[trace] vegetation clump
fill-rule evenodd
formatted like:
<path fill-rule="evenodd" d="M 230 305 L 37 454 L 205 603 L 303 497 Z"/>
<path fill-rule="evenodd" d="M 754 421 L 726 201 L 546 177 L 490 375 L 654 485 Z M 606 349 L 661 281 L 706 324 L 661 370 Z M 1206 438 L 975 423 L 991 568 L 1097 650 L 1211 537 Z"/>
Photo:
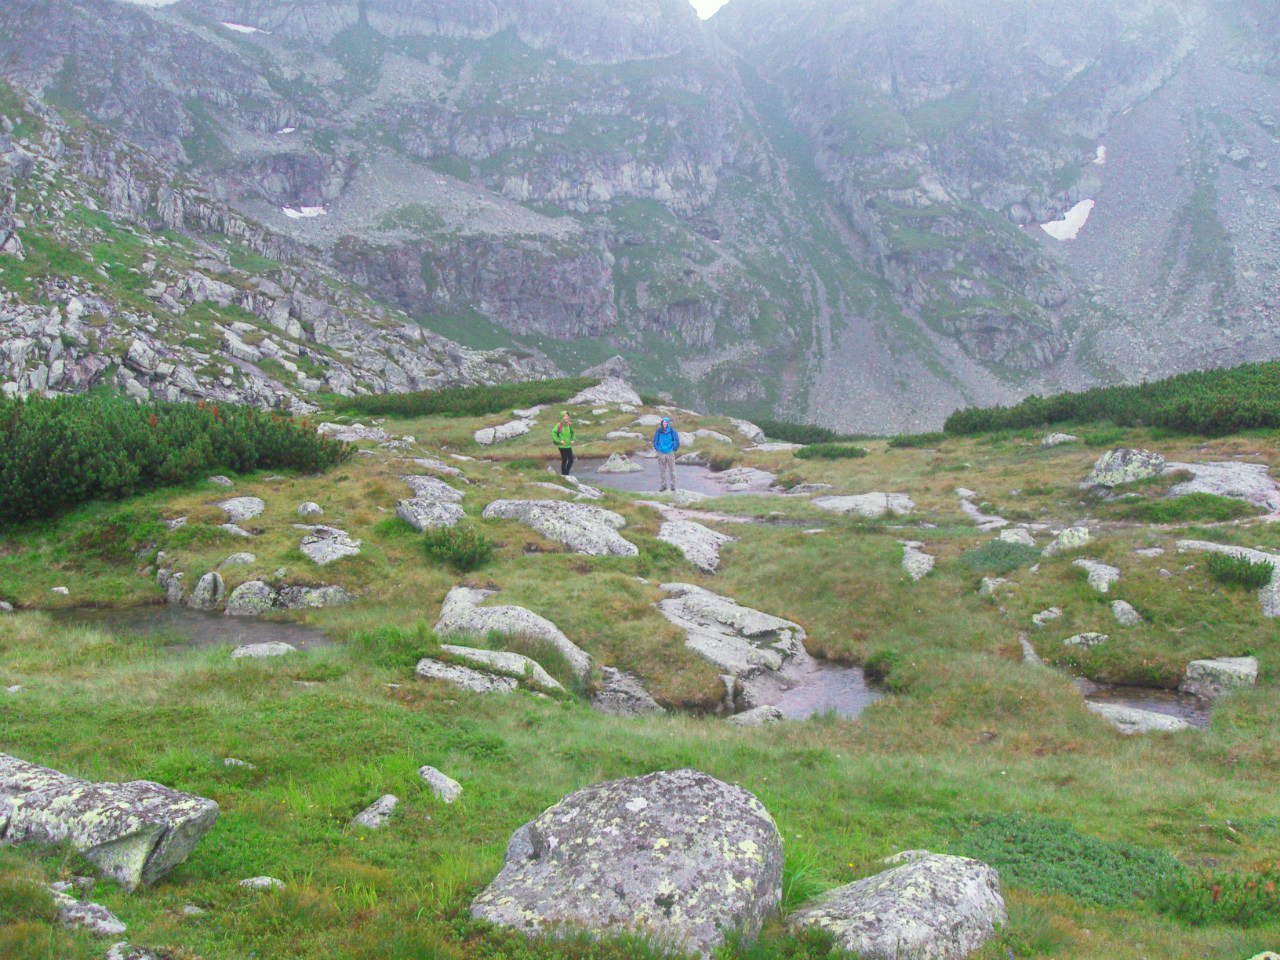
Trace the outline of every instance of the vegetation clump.
<path fill-rule="evenodd" d="M 564 378 L 485 386 L 456 387 L 407 393 L 365 395 L 338 399 L 337 410 L 349 413 L 407 418 L 430 416 L 464 417 L 489 415 L 507 410 L 565 401 L 581 391 L 595 385 L 599 381 L 592 378 Z"/>
<path fill-rule="evenodd" d="M 438 527 L 427 529 L 424 538 L 424 548 L 428 556 L 450 566 L 460 572 L 471 572 L 482 567 L 491 561 L 494 549 L 492 541 L 481 531 L 474 526 L 463 525 L 452 527 Z"/>
<path fill-rule="evenodd" d="M 1258 508 L 1244 501 L 1208 493 L 1198 492 L 1170 499 L 1143 499 L 1116 504 L 1115 513 L 1120 517 L 1153 524 L 1169 524 L 1189 522 L 1224 522 L 1255 515 L 1261 512 Z"/>
<path fill-rule="evenodd" d="M 1274 572 L 1274 564 L 1266 561 L 1254 561 L 1246 557 L 1215 553 L 1208 557 L 1208 569 L 1211 576 L 1220 583 L 1252 589 L 1259 589 L 1271 582 Z"/>
<path fill-rule="evenodd" d="M 309 423 L 239 405 L 154 402 L 139 404 L 126 397 L 81 395 L 0 400 L 0 450 L 0 524 L 53 517 L 92 500 L 117 500 L 154 488 L 187 482 L 215 470 L 243 472 L 267 468 L 316 472 L 351 458 L 353 446 L 320 436 Z"/>
<path fill-rule="evenodd" d="M 994 540 L 982 546 L 969 550 L 960 556 L 959 562 L 968 569 L 979 572 L 1002 575 L 1022 567 L 1035 563 L 1040 556 L 1040 549 L 1025 544 L 1008 542 L 1001 540 Z"/>
<path fill-rule="evenodd" d="M 840 443 L 852 441 L 858 437 L 839 433 L 831 429 L 811 424 L 774 420 L 762 420 L 757 423 L 770 440 L 807 445 Z"/>
<path fill-rule="evenodd" d="M 888 443 L 889 447 L 895 449 L 930 448 L 940 445 L 946 438 L 946 433 L 938 431 L 932 431 L 914 434 L 905 434 L 892 437 Z"/>
<path fill-rule="evenodd" d="M 828 443 L 810 444 L 795 452 L 795 456 L 801 459 L 825 459 L 829 460 L 844 459 L 857 459 L 867 457 L 869 452 L 866 448 L 850 444 Z"/>
<path fill-rule="evenodd" d="M 1270 864 L 1257 871 L 1230 872 L 1178 873 L 1167 878 L 1157 891 L 1156 905 L 1161 912 L 1194 926 L 1227 924 L 1239 927 L 1252 927 L 1272 922 L 1280 912 L 1280 866 Z"/>

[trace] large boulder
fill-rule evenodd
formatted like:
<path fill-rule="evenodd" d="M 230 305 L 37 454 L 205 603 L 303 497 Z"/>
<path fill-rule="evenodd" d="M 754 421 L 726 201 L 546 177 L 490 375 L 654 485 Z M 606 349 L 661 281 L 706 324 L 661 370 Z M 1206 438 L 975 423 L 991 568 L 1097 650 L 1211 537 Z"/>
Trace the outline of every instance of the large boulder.
<path fill-rule="evenodd" d="M 216 610 L 225 596 L 225 586 L 221 575 L 216 572 L 210 572 L 202 576 L 186 601 L 187 606 L 197 610 L 208 611 Z"/>
<path fill-rule="evenodd" d="M 904 516 L 910 514 L 915 505 L 908 495 L 897 493 L 881 493 L 877 492 L 853 496 L 831 496 L 815 498 L 812 502 L 814 507 L 843 515 L 851 514 L 870 519 L 878 519 L 890 514 L 897 516 Z"/>
<path fill-rule="evenodd" d="M 1112 703 L 1088 702 L 1086 707 L 1125 735 L 1172 732 L 1194 729 L 1191 724 L 1177 717 L 1162 713 Z"/>
<path fill-rule="evenodd" d="M 569 399 L 568 405 L 596 405 L 612 403 L 639 406 L 643 402 L 636 391 L 623 380 L 616 377 L 607 377 L 595 386 L 585 389 Z"/>
<path fill-rule="evenodd" d="M 726 931 L 738 930 L 750 942 L 780 904 L 783 855 L 779 832 L 763 804 L 748 791 L 693 770 L 677 770 L 592 785 L 572 794 L 515 832 L 511 839 L 501 873 L 472 903 L 472 916 L 533 935 L 558 935 L 579 930 L 608 935 L 631 929 L 706 957 L 724 940 Z"/>
<path fill-rule="evenodd" d="M 864 960 L 962 960 L 984 945 L 1008 919 L 996 871 L 980 861 L 960 857 L 922 853 L 903 865 L 831 891 L 792 914 L 787 922 L 792 929 L 814 928 L 830 933 L 837 945 Z"/>
<path fill-rule="evenodd" d="M 494 633 L 509 636 L 523 636 L 542 640 L 559 652 L 578 675 L 585 678 L 590 671 L 591 659 L 588 654 L 571 641 L 555 624 L 525 608 L 512 605 L 484 607 L 479 605 L 493 595 L 494 591 L 455 586 L 446 597 L 434 630 L 439 636 L 459 635 L 487 636 Z"/>
<path fill-rule="evenodd" d="M 244 583 L 237 587 L 228 598 L 225 613 L 230 616 L 260 616 L 269 612 L 274 608 L 276 591 L 265 582 L 256 580 Z"/>
<path fill-rule="evenodd" d="M 1096 463 L 1086 479 L 1086 484 L 1094 486 L 1113 487 L 1124 484 L 1153 478 L 1159 476 L 1165 468 L 1166 463 L 1163 455 L 1142 449 L 1118 448 L 1107 452 Z"/>
<path fill-rule="evenodd" d="M 1181 692 L 1209 699 L 1215 699 L 1255 685 L 1258 673 L 1258 661 L 1254 656 L 1197 660 L 1189 663 L 1179 687 Z"/>
<path fill-rule="evenodd" d="M 801 652 L 806 633 L 798 624 L 746 607 L 695 585 L 675 583 L 662 585 L 663 591 L 670 595 L 659 603 L 659 610 L 668 621 L 685 631 L 687 647 L 727 673 L 739 678 L 748 678 L 764 671 L 780 671 L 786 662 Z"/>
<path fill-rule="evenodd" d="M 729 543 L 735 542 L 737 538 L 719 532 L 694 521 L 676 518 L 664 521 L 659 530 L 657 539 L 675 546 L 691 564 L 706 573 L 715 573 L 719 568 L 721 547 Z"/>
<path fill-rule="evenodd" d="M 516 520 L 530 527 L 548 539 L 565 544 L 574 552 L 590 555 L 638 556 L 638 548 L 615 532 L 626 525 L 625 519 L 619 514 L 593 505 L 545 500 L 498 500 L 488 505 L 483 512 L 484 517 Z"/>
<path fill-rule="evenodd" d="M 219 813 L 216 802 L 170 789 L 154 782 L 92 783 L 0 753 L 0 836 L 7 843 L 67 844 L 106 875 L 131 890 L 141 885 L 154 883 L 187 858 L 194 846 L 212 827 Z"/>
<path fill-rule="evenodd" d="M 258 516 L 266 510 L 266 504 L 262 499 L 250 496 L 234 498 L 220 503 L 219 506 L 227 516 L 229 523 L 238 524 Z"/>
<path fill-rule="evenodd" d="M 415 497 L 397 502 L 396 516 L 408 523 L 417 531 L 422 532 L 435 527 L 453 527 L 464 517 L 464 510 L 455 503 L 449 503 Z"/>

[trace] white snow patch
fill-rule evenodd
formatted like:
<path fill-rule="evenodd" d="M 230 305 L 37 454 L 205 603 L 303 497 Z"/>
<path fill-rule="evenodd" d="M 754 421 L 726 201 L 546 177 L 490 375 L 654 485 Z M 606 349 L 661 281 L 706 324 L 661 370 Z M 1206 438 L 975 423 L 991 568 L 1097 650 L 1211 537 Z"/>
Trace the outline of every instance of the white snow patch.
<path fill-rule="evenodd" d="M 221 25 L 230 30 L 238 33 L 247 34 L 263 33 L 267 32 L 255 27 L 224 21 L 220 21 Z"/>
<path fill-rule="evenodd" d="M 1081 230 L 1087 222 L 1095 206 L 1095 200 L 1088 199 L 1079 202 L 1065 215 L 1064 219 L 1042 224 L 1041 228 L 1050 236 L 1061 241 L 1073 240 L 1077 238 Z"/>
<path fill-rule="evenodd" d="M 298 209 L 287 207 L 281 209 L 284 215 L 291 219 L 308 219 L 326 215 L 327 211 L 324 207 L 307 207 L 305 206 Z"/>
<path fill-rule="evenodd" d="M 1108 149 L 1105 145 L 1099 145 L 1096 150 L 1096 155 L 1092 162 L 1094 165 L 1105 165 L 1107 161 Z"/>

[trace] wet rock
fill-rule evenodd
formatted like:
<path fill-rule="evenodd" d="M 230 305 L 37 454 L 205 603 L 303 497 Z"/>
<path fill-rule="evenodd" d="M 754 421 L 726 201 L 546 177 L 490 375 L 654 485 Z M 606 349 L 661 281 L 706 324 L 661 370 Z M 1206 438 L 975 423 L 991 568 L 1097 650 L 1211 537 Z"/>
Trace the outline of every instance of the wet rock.
<path fill-rule="evenodd" d="M 428 765 L 420 768 L 418 772 L 420 777 L 428 786 L 435 797 L 446 804 L 451 804 L 461 797 L 463 791 L 460 784 L 437 769 Z"/>
<path fill-rule="evenodd" d="M 1134 607 L 1127 602 L 1122 600 L 1112 601 L 1111 608 L 1113 616 L 1121 626 L 1131 627 L 1141 625 L 1144 621 L 1142 617 Z"/>
<path fill-rule="evenodd" d="M 736 542 L 737 538 L 721 533 L 694 521 L 679 519 L 670 519 L 663 522 L 658 532 L 657 539 L 675 546 L 691 564 L 706 573 L 715 573 L 719 568 L 721 547 L 728 543 Z"/>
<path fill-rule="evenodd" d="M 150 782 L 96 783 L 82 780 L 0 753 L 0 832 L 6 843 L 67 844 L 104 874 L 131 890 L 140 885 L 154 883 L 187 858 L 197 842 L 213 826 L 219 811 L 215 802 Z"/>
<path fill-rule="evenodd" d="M 260 616 L 270 611 L 274 607 L 276 591 L 264 582 L 255 580 L 241 584 L 229 596 L 226 607 L 226 614 L 232 616 Z"/>
<path fill-rule="evenodd" d="M 515 679 L 452 664 L 448 664 L 427 658 L 419 661 L 415 669 L 416 674 L 420 679 L 444 681 L 467 691 L 478 693 L 509 693 L 517 690 L 518 684 Z"/>
<path fill-rule="evenodd" d="M 902 568 L 913 581 L 919 581 L 929 574 L 935 566 L 936 561 L 935 557 L 922 551 L 923 543 L 916 541 L 897 541 L 904 547 L 904 551 L 901 563 Z"/>
<path fill-rule="evenodd" d="M 257 562 L 257 558 L 255 554 L 242 552 L 230 555 L 219 564 L 219 568 L 224 568 L 230 566 L 252 566 Z"/>
<path fill-rule="evenodd" d="M 434 527 L 453 527 L 465 516 L 463 509 L 456 504 L 417 498 L 398 501 L 396 512 L 396 516 L 408 523 L 417 531 L 422 532 Z"/>
<path fill-rule="evenodd" d="M 396 796 L 388 794 L 379 798 L 354 817 L 351 824 L 352 827 L 361 827 L 372 830 L 377 830 L 384 826 L 393 814 L 399 802 Z"/>
<path fill-rule="evenodd" d="M 730 418 L 730 422 L 736 431 L 753 444 L 759 444 L 764 443 L 767 439 L 765 433 L 760 427 L 755 424 L 743 419 Z"/>
<path fill-rule="evenodd" d="M 1110 586 L 1120 578 L 1120 570 L 1113 566 L 1094 560 L 1081 558 L 1073 561 L 1073 566 L 1086 571 L 1088 584 L 1094 589 L 1102 593 L 1109 593 Z"/>
<path fill-rule="evenodd" d="M 635 675 L 608 667 L 603 667 L 601 688 L 591 697 L 591 706 L 599 712 L 612 716 L 635 717 L 666 713 L 664 709 L 655 701 Z"/>
<path fill-rule="evenodd" d="M 264 501 L 257 497 L 238 497 L 217 504 L 226 515 L 229 523 L 238 524 L 261 515 L 267 509 Z"/>
<path fill-rule="evenodd" d="M 225 595 L 225 586 L 221 575 L 215 572 L 210 572 L 202 576 L 186 601 L 186 605 L 193 609 L 205 611 L 216 610 L 221 603 Z"/>
<path fill-rule="evenodd" d="M 1122 733 L 1128 735 L 1158 732 L 1175 732 L 1192 729 L 1191 725 L 1179 718 L 1161 713 L 1109 703 L 1088 702 L 1086 706 L 1092 712 L 1098 715 Z"/>
<path fill-rule="evenodd" d="M 662 585 L 662 590 L 670 596 L 658 603 L 660 611 L 667 620 L 684 631 L 688 648 L 733 676 L 739 678 L 750 677 L 763 671 L 779 671 L 787 661 L 803 650 L 805 631 L 797 624 L 738 604 L 731 599 L 717 595 L 695 585 L 675 583 Z"/>
<path fill-rule="evenodd" d="M 310 527 L 311 533 L 303 538 L 300 545 L 301 552 L 313 562 L 321 567 L 348 557 L 360 556 L 361 541 L 352 539 L 345 531 L 327 526 Z"/>
<path fill-rule="evenodd" d="M 1079 442 L 1080 438 L 1076 436 L 1059 432 L 1055 432 L 1044 437 L 1040 442 L 1041 448 L 1051 448 L 1068 443 Z"/>
<path fill-rule="evenodd" d="M 1062 640 L 1063 645 L 1085 649 L 1100 645 L 1109 641 L 1109 636 L 1104 634 L 1093 632 L 1084 632 Z"/>
<path fill-rule="evenodd" d="M 528 526 L 548 539 L 564 544 L 575 552 L 588 555 L 636 556 L 640 552 L 636 546 L 623 538 L 616 531 L 626 526 L 626 520 L 619 514 L 587 504 L 540 500 L 497 500 L 483 510 L 483 517 L 515 520 Z"/>
<path fill-rule="evenodd" d="M 575 792 L 520 829 L 512 837 L 501 874 L 472 902 L 472 916 L 531 935 L 552 935 L 574 928 L 613 936 L 626 929 L 642 931 L 676 947 L 708 956 L 724 939 L 726 930 L 739 930 L 747 943 L 756 937 L 765 920 L 777 911 L 781 896 L 782 844 L 775 824 L 762 804 L 751 793 L 692 770 L 679 770 L 599 784 Z"/>
<path fill-rule="evenodd" d="M 1147 450 L 1126 448 L 1117 448 L 1106 453 L 1097 461 L 1086 479 L 1086 484 L 1107 487 L 1114 487 L 1119 485 L 1157 477 L 1165 469 L 1165 458 L 1159 454 Z"/>
<path fill-rule="evenodd" d="M 77 900 L 55 889 L 49 888 L 58 911 L 58 920 L 61 925 L 70 929 L 82 929 L 95 936 L 102 937 L 123 935 L 127 930 L 127 926 L 105 907 L 96 903 Z"/>
<path fill-rule="evenodd" d="M 266 890 L 277 890 L 282 889 L 286 886 L 283 881 L 269 876 L 259 876 L 241 880 L 238 885 L 247 889 L 263 891 Z"/>
<path fill-rule="evenodd" d="M 298 506 L 296 511 L 299 516 L 306 517 L 315 517 L 322 516 L 324 511 L 317 503 L 308 501 L 302 503 Z"/>
<path fill-rule="evenodd" d="M 906 494 L 892 493 L 869 493 L 855 496 L 831 496 L 815 498 L 812 502 L 814 507 L 843 515 L 852 514 L 870 519 L 878 519 L 887 515 L 904 516 L 910 514 L 916 504 Z"/>
<path fill-rule="evenodd" d="M 525 679 L 543 690 L 557 692 L 564 692 L 563 686 L 546 672 L 544 668 L 533 659 L 517 653 L 469 647 L 443 643 L 440 648 L 447 654 L 483 668 L 488 668 L 503 675 Z"/>
<path fill-rule="evenodd" d="M 757 727 L 784 721 L 785 717 L 781 709 L 775 706 L 763 705 L 745 711 L 729 717 L 729 723 L 744 727 Z"/>
<path fill-rule="evenodd" d="M 1091 539 L 1090 531 L 1084 526 L 1073 526 L 1062 531 L 1042 552 L 1042 556 L 1048 558 L 1081 549 L 1089 543 Z"/>
<path fill-rule="evenodd" d="M 534 425 L 534 421 L 526 420 L 515 420 L 497 426 L 485 428 L 475 431 L 473 440 L 482 445 L 494 445 L 529 433 Z"/>
<path fill-rule="evenodd" d="M 299 652 L 297 648 L 287 642 L 272 641 L 238 646 L 232 652 L 231 656 L 235 659 L 263 659 L 284 656 Z"/>
<path fill-rule="evenodd" d="M 1033 534 L 1026 527 L 1014 527 L 1001 530 L 998 536 L 999 540 L 1007 543 L 1018 544 L 1035 548 L 1036 544 Z"/>
<path fill-rule="evenodd" d="M 996 871 L 980 861 L 960 857 L 928 854 L 916 856 L 901 866 L 833 890 L 792 914 L 787 923 L 792 930 L 815 928 L 832 935 L 837 946 L 866 960 L 897 960 L 908 957 L 936 960 L 962 960 L 983 946 L 1008 919 Z"/>
<path fill-rule="evenodd" d="M 1208 699 L 1217 699 L 1240 689 L 1245 689 L 1255 685 L 1258 673 L 1258 660 L 1254 657 L 1220 658 L 1191 661 L 1179 686 L 1180 692 Z"/>
<path fill-rule="evenodd" d="M 1280 555 L 1247 548 L 1204 541 L 1190 540 L 1178 540 L 1176 546 L 1178 552 L 1214 552 L 1248 560 L 1254 564 L 1270 563 L 1275 570 L 1269 583 L 1259 589 L 1258 596 L 1264 617 L 1273 618 L 1280 617 Z"/>
<path fill-rule="evenodd" d="M 461 635 L 486 636 L 493 634 L 530 637 L 544 641 L 558 651 L 578 675 L 585 678 L 590 671 L 591 659 L 588 654 L 571 641 L 555 624 L 525 608 L 513 605 L 495 606 L 479 606 L 488 598 L 494 596 L 496 592 L 466 587 L 454 587 L 447 595 L 442 605 L 440 615 L 434 629 L 439 636 Z"/>
<path fill-rule="evenodd" d="M 622 474 L 642 472 L 644 468 L 625 455 L 614 453 L 602 465 L 597 468 L 596 472 L 602 474 Z"/>

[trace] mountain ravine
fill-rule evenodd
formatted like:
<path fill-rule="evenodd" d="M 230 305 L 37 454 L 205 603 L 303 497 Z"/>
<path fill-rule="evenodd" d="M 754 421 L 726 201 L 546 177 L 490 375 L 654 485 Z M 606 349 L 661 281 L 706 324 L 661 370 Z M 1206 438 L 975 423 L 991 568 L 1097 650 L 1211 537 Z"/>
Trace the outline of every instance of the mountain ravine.
<path fill-rule="evenodd" d="M 62 297 L 40 283 L 6 283 L 5 331 L 35 326 L 49 335 L 5 369 L 20 390 L 78 389 L 123 370 L 134 338 L 163 354 L 136 389 L 183 395 L 223 392 L 268 402 L 315 392 L 393 389 L 588 368 L 620 354 L 640 387 L 686 402 L 751 414 L 770 412 L 869 433 L 934 427 L 956 406 L 1010 401 L 1027 394 L 1278 356 L 1276 263 L 1280 243 L 1280 47 L 1274 4 L 1220 0 L 1035 0 L 733 0 L 706 23 L 682 0 L 153 0 L 10 0 L 0 8 L 0 71 L 9 84 L 1 233 L 10 256 L 24 244 L 44 270 L 58 249 L 90 254 L 122 229 L 142 242 L 165 228 L 193 252 L 148 300 L 142 260 L 85 271 L 72 292 L 108 324 L 95 361 L 84 337 L 70 380 L 51 378 L 53 341 L 77 340 Z M 251 341 L 263 316 L 293 317 L 295 348 L 315 337 L 303 292 L 341 323 L 382 331 L 314 351 L 301 375 L 273 367 Z M 187 285 L 200 254 L 234 266 L 236 294 L 209 298 Z M 209 342 L 187 344 L 176 330 L 218 339 L 238 321 L 242 357 L 213 372 Z M 223 246 L 227 236 L 272 262 L 221 259 L 190 244 Z M 234 308 L 251 316 L 201 316 Z"/>

